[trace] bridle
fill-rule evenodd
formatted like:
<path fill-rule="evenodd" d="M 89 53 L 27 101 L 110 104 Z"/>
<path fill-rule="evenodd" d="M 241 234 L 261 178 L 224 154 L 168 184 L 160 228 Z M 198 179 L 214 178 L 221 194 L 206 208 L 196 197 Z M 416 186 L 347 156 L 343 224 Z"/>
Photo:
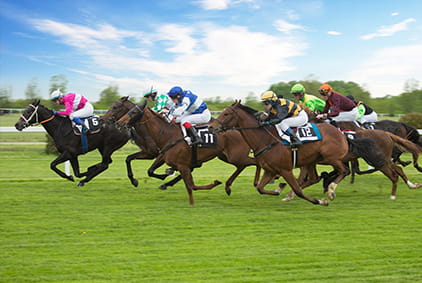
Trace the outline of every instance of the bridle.
<path fill-rule="evenodd" d="M 55 116 L 54 114 L 50 117 L 44 120 L 40 121 L 39 120 L 38 112 L 39 106 L 40 105 L 35 106 L 31 104 L 28 105 L 34 109 L 34 110 L 28 118 L 25 117 L 23 113 L 20 118 L 24 121 L 24 126 L 27 127 L 31 125 L 29 122 L 33 119 L 34 115 L 35 117 L 35 122 L 31 124 L 33 125 L 40 124 L 43 124 L 47 122 L 52 120 Z"/>

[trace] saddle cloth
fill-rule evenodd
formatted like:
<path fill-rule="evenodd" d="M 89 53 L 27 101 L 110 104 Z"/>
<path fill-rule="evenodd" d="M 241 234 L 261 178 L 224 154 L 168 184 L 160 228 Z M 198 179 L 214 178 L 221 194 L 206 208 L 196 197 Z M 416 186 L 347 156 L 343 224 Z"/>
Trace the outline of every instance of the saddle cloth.
<path fill-rule="evenodd" d="M 352 140 L 355 139 L 356 139 L 356 132 L 354 131 L 349 130 L 345 130 L 341 132 L 347 137 L 347 138 Z"/>
<path fill-rule="evenodd" d="M 204 147 L 213 148 L 217 146 L 217 136 L 214 134 L 209 132 L 208 125 L 202 125 L 204 126 L 199 125 L 201 126 L 195 126 L 196 130 L 197 130 L 198 134 L 201 138 L 203 140 L 203 144 L 201 145 L 197 145 L 200 147 Z"/>
<path fill-rule="evenodd" d="M 303 143 L 317 141 L 322 139 L 321 133 L 320 132 L 317 126 L 313 123 L 309 123 L 304 126 L 295 128 L 293 128 L 293 129 L 301 142 Z M 283 133 L 281 137 L 284 145 L 290 145 L 290 137 L 287 135 Z"/>
<path fill-rule="evenodd" d="M 85 134 L 86 133 L 94 134 L 99 132 L 102 128 L 100 122 L 100 118 L 97 116 L 92 116 L 85 118 L 81 118 L 83 121 L 83 125 L 79 125 L 75 124 L 72 120 L 72 125 L 74 133 L 77 135 L 81 135 L 82 131 L 85 130 Z M 84 125 L 84 129 L 83 128 Z"/>

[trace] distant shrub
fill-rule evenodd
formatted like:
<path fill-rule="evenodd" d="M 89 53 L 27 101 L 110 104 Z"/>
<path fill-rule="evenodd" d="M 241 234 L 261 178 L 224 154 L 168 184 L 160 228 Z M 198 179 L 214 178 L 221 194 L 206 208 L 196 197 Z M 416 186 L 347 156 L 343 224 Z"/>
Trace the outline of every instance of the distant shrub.
<path fill-rule="evenodd" d="M 57 149 L 54 141 L 52 137 L 48 134 L 46 134 L 47 142 L 46 146 L 45 151 L 47 154 L 52 154 L 59 155 L 59 153 Z"/>
<path fill-rule="evenodd" d="M 409 125 L 418 129 L 422 129 L 422 113 L 418 113 L 414 112 L 413 113 L 409 113 L 402 116 L 399 121 Z"/>

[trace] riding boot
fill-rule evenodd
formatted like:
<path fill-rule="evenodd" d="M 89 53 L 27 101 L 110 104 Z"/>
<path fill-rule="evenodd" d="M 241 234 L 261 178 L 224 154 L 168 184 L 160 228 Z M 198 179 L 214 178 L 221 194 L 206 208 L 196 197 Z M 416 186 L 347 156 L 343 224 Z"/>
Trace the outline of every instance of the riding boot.
<path fill-rule="evenodd" d="M 291 128 L 288 128 L 285 132 L 290 138 L 290 142 L 291 146 L 298 146 L 302 144 L 302 143 Z"/>
<path fill-rule="evenodd" d="M 85 125 L 84 121 L 80 118 L 78 117 L 74 117 L 72 120 L 74 121 L 76 125 L 81 125 L 82 127 L 82 132 L 85 133 L 89 130 L 88 129 Z"/>
<path fill-rule="evenodd" d="M 203 144 L 203 140 L 202 139 L 198 134 L 196 130 L 193 126 L 192 126 L 187 129 L 188 136 L 189 135 L 191 138 L 191 144 L 194 145 L 199 144 Z"/>

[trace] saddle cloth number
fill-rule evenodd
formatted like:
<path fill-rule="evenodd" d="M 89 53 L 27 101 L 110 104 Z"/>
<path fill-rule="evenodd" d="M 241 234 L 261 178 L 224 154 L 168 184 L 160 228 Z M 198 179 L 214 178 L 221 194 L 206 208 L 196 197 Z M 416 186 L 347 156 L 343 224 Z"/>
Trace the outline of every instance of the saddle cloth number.
<path fill-rule="evenodd" d="M 208 128 L 207 126 L 205 127 L 196 127 L 197 129 L 198 134 L 201 138 L 203 140 L 203 144 L 202 147 L 215 147 L 217 143 L 217 138 L 214 134 L 210 133 Z"/>
<path fill-rule="evenodd" d="M 356 137 L 356 132 L 354 131 L 342 131 L 343 134 L 349 139 L 354 140 Z"/>
<path fill-rule="evenodd" d="M 91 131 L 95 131 L 100 128 L 100 124 L 99 117 L 96 116 L 92 117 L 86 118 L 85 124 L 86 124 L 88 129 Z"/>
<path fill-rule="evenodd" d="M 300 138 L 304 138 L 315 137 L 316 135 L 314 129 L 311 127 L 299 127 L 297 130 L 298 135 Z"/>

